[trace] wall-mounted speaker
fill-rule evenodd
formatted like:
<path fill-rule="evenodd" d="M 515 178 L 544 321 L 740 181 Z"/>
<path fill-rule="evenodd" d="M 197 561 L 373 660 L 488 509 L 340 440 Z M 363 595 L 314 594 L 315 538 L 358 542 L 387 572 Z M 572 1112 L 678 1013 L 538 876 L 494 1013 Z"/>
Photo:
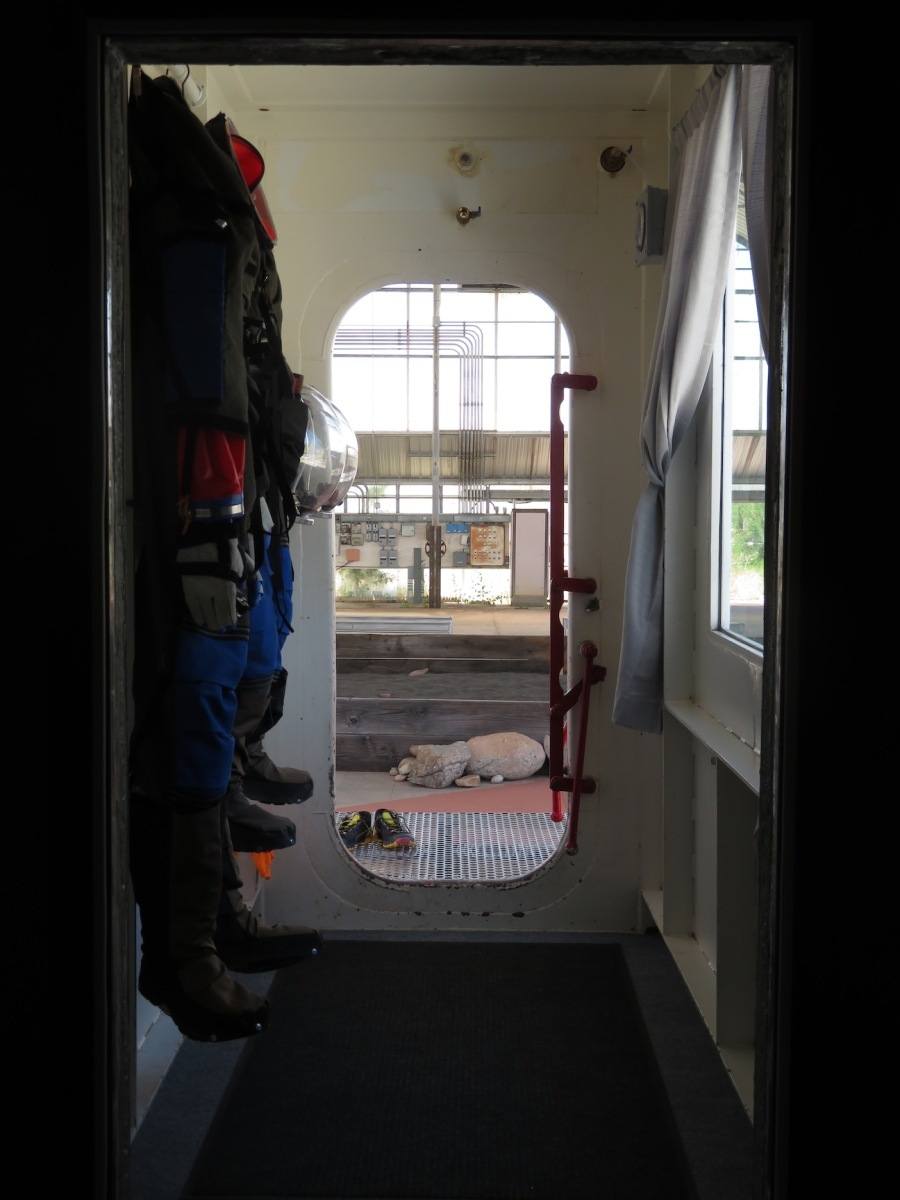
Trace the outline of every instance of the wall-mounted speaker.
<path fill-rule="evenodd" d="M 659 263 L 663 260 L 666 206 L 668 194 L 667 190 L 649 186 L 643 190 L 636 202 L 635 249 L 635 264 Z"/>

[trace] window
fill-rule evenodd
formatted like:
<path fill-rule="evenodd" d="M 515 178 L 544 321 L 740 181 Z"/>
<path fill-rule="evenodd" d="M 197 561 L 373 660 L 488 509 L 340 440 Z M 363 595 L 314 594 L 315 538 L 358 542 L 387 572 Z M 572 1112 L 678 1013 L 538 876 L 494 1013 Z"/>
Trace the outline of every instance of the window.
<path fill-rule="evenodd" d="M 465 384 L 471 390 L 466 402 L 477 404 L 479 427 L 486 430 L 539 432 L 549 430 L 549 382 L 553 372 L 569 370 L 569 345 L 565 330 L 551 307 L 537 295 L 512 286 L 450 285 L 440 287 L 441 334 L 439 411 L 442 430 L 461 429 L 461 400 Z M 433 340 L 434 285 L 426 283 L 388 285 L 363 297 L 347 311 L 335 339 L 332 366 L 332 397 L 357 431 L 431 431 L 434 397 Z M 563 422 L 567 424 L 567 398 L 562 405 Z M 465 374 L 471 363 L 476 367 L 475 376 Z"/>
<path fill-rule="evenodd" d="M 724 304 L 721 460 L 721 494 L 719 510 L 719 574 L 717 626 L 724 633 L 761 648 L 763 637 L 764 587 L 764 545 L 767 367 L 761 345 L 755 295 L 746 234 L 746 219 L 741 191 L 733 255 Z"/>

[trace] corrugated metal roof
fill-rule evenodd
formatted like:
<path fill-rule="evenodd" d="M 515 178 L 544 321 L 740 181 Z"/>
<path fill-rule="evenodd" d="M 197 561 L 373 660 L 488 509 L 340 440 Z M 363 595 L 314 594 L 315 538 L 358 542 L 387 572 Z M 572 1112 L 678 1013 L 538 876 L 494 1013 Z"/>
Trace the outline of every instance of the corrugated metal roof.
<path fill-rule="evenodd" d="M 431 433 L 361 432 L 356 434 L 359 447 L 358 482 L 365 483 L 431 480 Z M 486 483 L 512 481 L 549 483 L 549 434 L 485 432 Z M 733 435 L 732 476 L 736 483 L 765 483 L 766 433 L 740 432 Z M 441 475 L 446 482 L 458 482 L 458 431 L 443 431 L 441 435 Z M 566 437 L 566 469 L 568 469 L 568 441 Z"/>
<path fill-rule="evenodd" d="M 766 432 L 755 433 L 740 432 L 733 435 L 732 454 L 732 478 L 734 483 L 761 484 L 765 482 Z"/>
<path fill-rule="evenodd" d="M 362 483 L 423 480 L 431 478 L 431 433 L 361 432 L 357 434 L 359 452 L 358 481 Z M 531 481 L 544 484 L 549 481 L 549 433 L 510 433 L 484 432 L 485 483 L 509 481 Z M 448 483 L 459 479 L 459 433 L 455 431 L 441 431 L 441 475 Z M 566 439 L 566 466 L 568 447 Z"/>
<path fill-rule="evenodd" d="M 739 184 L 739 190 L 736 225 L 736 236 L 738 241 L 744 246 L 748 246 L 748 235 L 746 209 L 743 177 Z"/>

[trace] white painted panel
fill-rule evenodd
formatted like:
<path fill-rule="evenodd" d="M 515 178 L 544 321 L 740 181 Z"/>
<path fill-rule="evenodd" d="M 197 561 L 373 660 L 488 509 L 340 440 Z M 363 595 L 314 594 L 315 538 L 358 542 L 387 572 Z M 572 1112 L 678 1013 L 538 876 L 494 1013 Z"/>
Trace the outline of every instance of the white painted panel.
<path fill-rule="evenodd" d="M 548 515 L 547 510 L 533 511 L 515 509 L 513 513 L 512 534 L 513 543 L 512 556 L 513 569 L 512 592 L 514 601 L 518 598 L 547 597 Z"/>
<path fill-rule="evenodd" d="M 695 836 L 694 859 L 694 937 L 714 970 L 717 963 L 717 850 L 716 764 L 707 748 L 695 741 L 694 749 L 695 763 L 694 826 Z"/>
<path fill-rule="evenodd" d="M 663 880 L 664 910 L 661 930 L 667 934 L 689 935 L 693 929 L 694 887 L 693 882 L 693 861 L 694 857 L 693 826 L 694 760 L 695 744 L 687 730 L 665 712 L 663 730 L 664 775 L 663 792 Z M 644 860 L 645 875 L 648 855 L 645 851 Z"/>
<path fill-rule="evenodd" d="M 717 1026 L 720 1039 L 730 1045 L 752 1045 L 755 1033 L 756 966 L 758 915 L 757 857 L 755 832 L 758 814 L 758 797 L 731 771 L 720 762 L 717 769 L 718 871 L 718 965 Z"/>
<path fill-rule="evenodd" d="M 311 525 L 295 525 L 290 536 L 291 555 L 295 573 L 292 623 L 294 631 L 286 641 L 281 661 L 289 673 L 283 719 L 266 735 L 265 746 L 270 757 L 279 765 L 299 767 L 308 771 L 314 779 L 314 797 L 289 811 L 298 828 L 298 841 L 310 811 L 331 812 L 333 795 L 332 785 L 335 696 L 334 564 L 333 523 L 331 516 L 316 517 Z M 272 880 L 278 879 L 280 865 L 287 850 L 277 854 Z"/>

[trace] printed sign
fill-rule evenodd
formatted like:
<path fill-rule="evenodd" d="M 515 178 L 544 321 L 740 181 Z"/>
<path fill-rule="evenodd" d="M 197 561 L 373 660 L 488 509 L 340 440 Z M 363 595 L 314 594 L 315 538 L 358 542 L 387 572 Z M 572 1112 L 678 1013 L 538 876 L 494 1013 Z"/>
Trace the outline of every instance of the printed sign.
<path fill-rule="evenodd" d="M 498 523 L 480 525 L 472 524 L 470 531 L 470 555 L 469 560 L 471 566 L 505 566 L 505 525 Z"/>

